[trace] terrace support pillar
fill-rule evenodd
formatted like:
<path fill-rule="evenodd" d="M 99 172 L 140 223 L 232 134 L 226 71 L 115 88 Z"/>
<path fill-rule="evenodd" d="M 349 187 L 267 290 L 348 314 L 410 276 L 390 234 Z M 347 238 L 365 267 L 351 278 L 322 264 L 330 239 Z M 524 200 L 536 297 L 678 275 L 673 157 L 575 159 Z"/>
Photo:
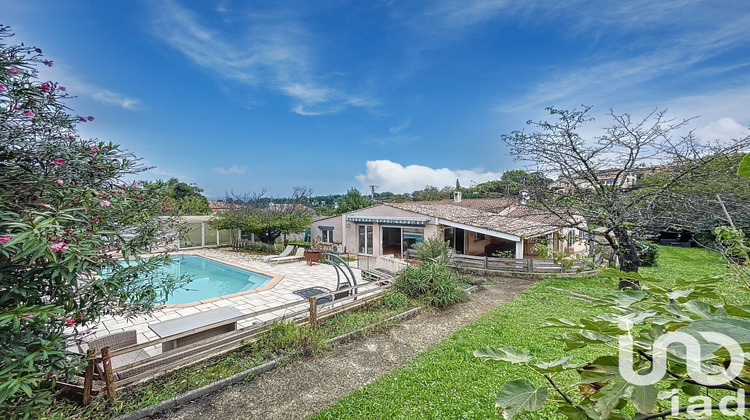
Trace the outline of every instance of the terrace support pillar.
<path fill-rule="evenodd" d="M 201 222 L 201 247 L 205 247 L 205 222 Z"/>
<path fill-rule="evenodd" d="M 524 255 L 524 238 L 519 238 L 521 239 L 514 244 L 516 245 L 515 252 L 515 258 L 518 259 L 523 259 Z"/>

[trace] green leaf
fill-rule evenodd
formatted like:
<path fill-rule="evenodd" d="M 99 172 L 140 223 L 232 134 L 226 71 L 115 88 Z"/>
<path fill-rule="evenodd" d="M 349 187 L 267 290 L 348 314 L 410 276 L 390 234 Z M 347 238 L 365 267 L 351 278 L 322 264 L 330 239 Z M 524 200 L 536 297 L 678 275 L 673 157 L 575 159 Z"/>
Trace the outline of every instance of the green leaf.
<path fill-rule="evenodd" d="M 585 410 L 580 407 L 566 404 L 567 405 L 562 405 L 558 407 L 557 411 L 565 416 L 569 419 L 574 420 L 591 420 L 592 418 L 587 415 Z"/>
<path fill-rule="evenodd" d="M 520 352 L 513 348 L 497 348 L 487 347 L 484 349 L 475 350 L 472 354 L 476 357 L 492 360 L 503 361 L 518 364 L 529 363 L 533 358 L 528 349 L 524 349 Z"/>
<path fill-rule="evenodd" d="M 584 365 L 583 363 L 567 363 L 573 356 L 565 356 L 549 362 L 537 362 L 531 365 L 537 368 L 540 372 L 545 373 L 556 373 L 571 369 L 575 369 L 580 367 Z"/>
<path fill-rule="evenodd" d="M 637 410 L 641 413 L 650 413 L 655 406 L 658 395 L 658 391 L 654 386 L 651 385 L 647 386 L 634 386 L 630 399 Z"/>
<path fill-rule="evenodd" d="M 738 170 L 737 175 L 744 177 L 750 177 L 750 154 L 747 154 L 740 163 Z"/>
<path fill-rule="evenodd" d="M 708 304 L 700 301 L 692 300 L 681 305 L 682 308 L 699 318 L 707 319 L 714 318 L 718 315 L 715 308 Z"/>
<path fill-rule="evenodd" d="M 546 387 L 535 389 L 533 384 L 526 380 L 516 380 L 505 383 L 499 392 L 496 403 L 496 407 L 501 408 L 504 419 L 510 419 L 517 414 L 527 411 L 536 411 L 542 406 L 547 396 L 548 391 Z"/>
<path fill-rule="evenodd" d="M 739 306 L 731 305 L 726 305 L 725 310 L 728 315 L 735 316 L 743 318 L 750 318 L 750 306 L 746 305 Z"/>
<path fill-rule="evenodd" d="M 609 415 L 614 408 L 619 404 L 621 399 L 626 396 L 626 392 L 632 385 L 621 379 L 608 384 L 597 392 L 596 394 L 592 396 L 592 400 L 596 400 L 596 408 L 601 413 L 603 418 L 609 418 Z"/>

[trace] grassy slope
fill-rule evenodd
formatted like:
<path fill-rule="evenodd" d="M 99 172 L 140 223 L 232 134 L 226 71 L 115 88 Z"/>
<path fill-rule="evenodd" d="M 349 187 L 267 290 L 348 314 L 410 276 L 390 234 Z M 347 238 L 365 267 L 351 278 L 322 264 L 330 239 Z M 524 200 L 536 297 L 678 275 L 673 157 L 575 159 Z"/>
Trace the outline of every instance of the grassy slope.
<path fill-rule="evenodd" d="M 539 328 L 547 317 L 562 317 L 576 319 L 589 311 L 601 311 L 588 308 L 586 302 L 569 298 L 561 292 L 550 289 L 550 286 L 596 296 L 610 294 L 616 287 L 616 281 L 594 278 L 577 279 L 549 279 L 539 283 L 518 297 L 458 331 L 436 346 L 420 354 L 407 364 L 343 399 L 332 407 L 313 417 L 319 419 L 364 418 L 402 419 L 433 418 L 455 419 L 498 418 L 494 405 L 495 396 L 504 382 L 520 378 L 527 378 L 539 385 L 545 384 L 526 369 L 505 363 L 488 362 L 472 357 L 473 350 L 487 346 L 528 348 L 541 359 L 550 360 L 572 353 L 574 361 L 591 360 L 591 356 L 607 349 L 586 348 L 570 352 L 564 352 L 564 344 L 554 340 L 559 331 Z M 642 269 L 642 273 L 662 278 L 668 282 L 678 277 L 697 278 L 725 273 L 726 269 L 718 256 L 699 249 L 661 247 L 660 267 Z M 727 281 L 722 290 L 730 302 L 736 303 L 749 301 L 750 294 L 735 282 Z M 519 417 L 526 419 L 555 419 L 564 417 L 554 414 L 549 404 L 538 412 Z M 571 393 L 573 378 L 558 378 Z"/>

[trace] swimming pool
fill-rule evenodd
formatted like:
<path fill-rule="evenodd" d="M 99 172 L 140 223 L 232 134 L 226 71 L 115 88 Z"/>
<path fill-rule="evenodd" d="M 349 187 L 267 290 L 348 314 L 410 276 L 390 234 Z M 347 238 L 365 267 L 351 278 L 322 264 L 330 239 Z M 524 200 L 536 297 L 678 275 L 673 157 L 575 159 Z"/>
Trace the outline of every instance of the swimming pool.
<path fill-rule="evenodd" d="M 174 262 L 162 268 L 164 273 L 177 276 L 186 275 L 191 276 L 192 281 L 183 287 L 174 291 L 169 297 L 165 304 L 171 305 L 188 304 L 234 294 L 256 290 L 268 284 L 274 277 L 226 264 L 210 259 L 192 255 L 181 255 L 173 257 Z"/>

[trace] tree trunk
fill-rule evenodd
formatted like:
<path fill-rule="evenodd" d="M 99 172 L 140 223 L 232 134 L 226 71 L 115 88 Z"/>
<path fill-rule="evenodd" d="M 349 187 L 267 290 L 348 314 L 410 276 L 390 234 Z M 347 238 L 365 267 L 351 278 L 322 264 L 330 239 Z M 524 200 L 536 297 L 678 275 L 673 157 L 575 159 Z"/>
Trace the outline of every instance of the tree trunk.
<path fill-rule="evenodd" d="M 638 253 L 637 244 L 625 227 L 616 227 L 613 231 L 618 242 L 618 248 L 617 253 L 620 261 L 620 270 L 624 272 L 632 272 L 637 273 L 640 265 L 640 257 Z M 624 278 L 620 278 L 618 289 L 621 290 L 630 289 L 637 290 L 640 286 L 638 281 Z"/>

